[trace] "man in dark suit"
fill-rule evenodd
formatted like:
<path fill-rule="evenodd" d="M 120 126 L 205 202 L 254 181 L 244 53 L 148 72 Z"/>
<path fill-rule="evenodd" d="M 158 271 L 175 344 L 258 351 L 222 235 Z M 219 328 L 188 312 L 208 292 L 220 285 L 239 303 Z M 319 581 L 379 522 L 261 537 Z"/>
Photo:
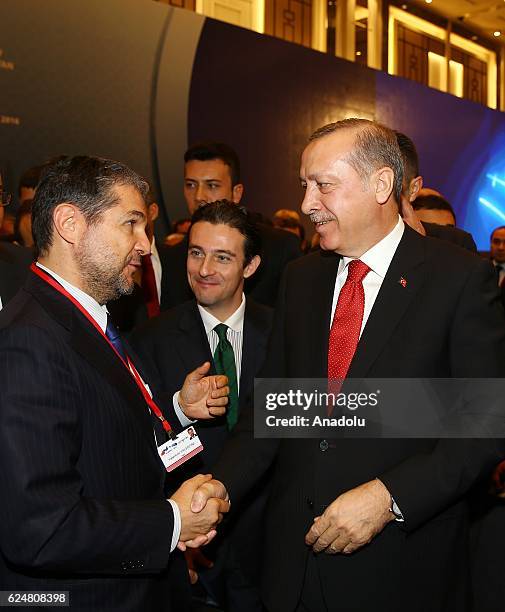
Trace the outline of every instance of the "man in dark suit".
<path fill-rule="evenodd" d="M 492 232 L 490 238 L 490 258 L 496 272 L 497 284 L 501 287 L 505 285 L 505 226 L 498 226 Z"/>
<path fill-rule="evenodd" d="M 405 226 L 398 213 L 402 181 L 402 160 L 393 131 L 367 120 L 349 119 L 318 129 L 303 153 L 300 176 L 306 191 L 301 211 L 310 216 L 320 237 L 322 250 L 289 265 L 280 292 L 264 375 L 273 378 L 372 378 L 503 377 L 505 368 L 505 336 L 502 313 L 490 264 L 446 242 L 424 237 Z M 374 439 L 285 440 L 251 439 L 251 414 L 242 419 L 213 472 L 228 488 L 232 502 L 239 501 L 264 470 L 276 459 L 265 525 L 265 550 L 262 594 L 267 608 L 276 612 L 340 610 L 359 612 L 364 610 L 452 612 L 467 610 L 467 490 L 503 456 L 504 449 L 492 440 Z"/>
<path fill-rule="evenodd" d="M 193 420 L 223 414 L 227 390 L 225 377 L 206 377 L 207 366 L 188 374 L 175 408 L 154 398 L 139 360 L 121 340 L 110 321 L 104 303 L 132 289 L 134 272 L 150 246 L 145 233 L 147 183 L 123 164 L 98 158 L 78 157 L 61 159 L 48 170 L 38 187 L 33 210 L 33 233 L 39 255 L 23 288 L 0 314 L 0 369 L 3 375 L 0 398 L 0 485 L 3 493 L 0 508 L 0 583 L 5 590 L 70 591 L 70 606 L 75 610 L 188 610 L 188 582 L 183 558 L 176 549 L 206 543 L 214 534 L 213 529 L 228 504 L 215 498 L 201 513 L 191 511 L 191 495 L 210 478 L 202 475 L 185 483 L 167 499 L 165 492 L 166 470 L 162 462 L 164 443 Z"/>
<path fill-rule="evenodd" d="M 237 204 L 241 202 L 245 187 L 240 180 L 240 166 L 238 157 L 235 151 L 223 143 L 209 142 L 195 145 L 187 150 L 184 157 L 184 195 L 190 215 L 203 204 L 223 199 L 229 200 Z M 257 272 L 245 284 L 245 293 L 260 303 L 270 306 L 274 306 L 282 273 L 287 263 L 301 255 L 300 244 L 296 237 L 288 233 L 261 223 L 259 229 L 262 246 L 262 263 Z M 162 302 L 166 309 L 191 299 L 192 294 L 186 279 L 186 270 L 187 238 L 177 245 L 169 249 L 164 263 L 167 276 L 171 280 L 162 286 Z"/>
<path fill-rule="evenodd" d="M 199 423 L 196 427 L 205 450 L 189 462 L 182 473 L 184 477 L 210 472 L 239 415 L 252 400 L 253 381 L 264 360 L 272 316 L 272 310 L 243 295 L 244 280 L 252 276 L 260 264 L 258 232 L 245 211 L 228 201 L 220 201 L 198 208 L 193 216 L 189 239 L 187 266 L 188 281 L 195 297 L 158 317 L 133 335 L 132 342 L 145 363 L 150 363 L 163 391 L 171 395 L 178 393 L 187 372 L 204 362 L 211 362 L 215 372 L 214 357 L 220 341 L 215 327 L 226 325 L 228 339 L 233 347 L 237 382 L 236 406 L 229 405 L 227 416 Z M 227 525 L 225 540 L 221 536 L 217 550 L 205 550 L 205 556 L 212 556 L 214 568 L 201 574 L 201 580 L 215 599 L 227 609 L 245 611 L 262 610 L 257 589 L 251 585 L 257 582 L 261 516 L 266 498 L 266 482 L 261 482 L 238 511 L 235 521 Z"/>
<path fill-rule="evenodd" d="M 395 130 L 395 133 L 402 157 L 404 170 L 400 211 L 404 221 L 421 234 L 449 241 L 468 250 L 477 253 L 477 247 L 471 234 L 455 226 L 455 217 L 453 212 L 454 222 L 450 225 L 443 225 L 432 222 L 421 220 L 415 210 L 415 203 L 423 190 L 423 178 L 419 173 L 419 163 L 418 154 L 414 143 L 408 136 Z M 431 194 L 423 197 L 434 198 Z"/>
<path fill-rule="evenodd" d="M 0 241 L 0 308 L 1 310 L 15 294 L 22 284 L 27 273 L 29 265 L 33 257 L 31 252 L 27 249 L 13 245 L 7 242 Z M 8 205 L 11 200 L 11 196 L 4 191 L 2 175 L 0 171 L 0 228 L 2 224 L 4 215 L 4 207 Z"/>

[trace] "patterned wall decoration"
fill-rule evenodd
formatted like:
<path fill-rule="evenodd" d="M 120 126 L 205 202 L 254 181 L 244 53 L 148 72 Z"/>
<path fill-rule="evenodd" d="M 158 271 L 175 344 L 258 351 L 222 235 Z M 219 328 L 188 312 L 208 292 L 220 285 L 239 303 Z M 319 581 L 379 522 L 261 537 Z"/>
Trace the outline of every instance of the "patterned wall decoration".
<path fill-rule="evenodd" d="M 444 43 L 434 39 L 426 35 L 415 32 L 399 24 L 398 29 L 397 47 L 398 51 L 398 64 L 397 75 L 428 85 L 428 52 L 431 51 L 440 55 L 444 55 Z"/>
<path fill-rule="evenodd" d="M 451 50 L 451 59 L 452 59 L 464 65 L 464 76 L 463 97 L 470 100 L 483 104 L 487 104 L 487 67 L 486 63 L 459 49 L 453 47 Z"/>
<path fill-rule="evenodd" d="M 307 47 L 311 47 L 312 7 L 312 0 L 266 0 L 265 5 L 265 33 L 272 35 L 290 42 L 298 43 Z"/>

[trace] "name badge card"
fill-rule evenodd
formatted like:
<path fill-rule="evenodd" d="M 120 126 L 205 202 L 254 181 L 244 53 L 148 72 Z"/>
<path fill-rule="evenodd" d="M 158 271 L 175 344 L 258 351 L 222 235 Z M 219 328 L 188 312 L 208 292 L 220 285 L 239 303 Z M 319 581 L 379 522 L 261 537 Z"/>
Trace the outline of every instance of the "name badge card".
<path fill-rule="evenodd" d="M 190 426 L 177 435 L 176 439 L 171 439 L 158 447 L 159 454 L 168 472 L 172 471 L 185 462 L 203 450 L 203 446 L 198 436 L 194 427 Z"/>

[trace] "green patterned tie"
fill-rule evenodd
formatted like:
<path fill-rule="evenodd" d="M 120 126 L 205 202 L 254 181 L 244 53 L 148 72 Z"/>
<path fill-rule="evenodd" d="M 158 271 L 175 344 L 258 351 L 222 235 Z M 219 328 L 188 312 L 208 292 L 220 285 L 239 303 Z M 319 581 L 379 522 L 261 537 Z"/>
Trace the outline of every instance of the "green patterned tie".
<path fill-rule="evenodd" d="M 228 378 L 228 384 L 230 389 L 229 398 L 227 409 L 227 418 L 228 428 L 231 430 L 237 422 L 238 414 L 238 392 L 235 359 L 233 348 L 227 338 L 228 325 L 220 324 L 213 329 L 218 335 L 219 341 L 214 354 L 214 361 L 217 374 L 225 374 Z"/>

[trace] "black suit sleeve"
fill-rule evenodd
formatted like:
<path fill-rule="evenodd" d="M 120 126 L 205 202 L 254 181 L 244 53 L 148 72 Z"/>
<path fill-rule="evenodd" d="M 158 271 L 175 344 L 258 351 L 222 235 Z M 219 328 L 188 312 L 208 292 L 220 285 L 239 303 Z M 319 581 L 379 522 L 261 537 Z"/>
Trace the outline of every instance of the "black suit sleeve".
<path fill-rule="evenodd" d="M 446 508 L 467 492 L 479 478 L 489 473 L 492 469 L 505 455 L 505 441 L 488 439 L 444 439 L 439 441 L 430 453 L 414 455 L 379 477 L 394 497 L 406 519 L 404 527 L 409 532 Z M 469 278 L 458 301 L 458 307 L 454 315 L 450 339 L 450 353 L 451 373 L 453 378 L 480 378 L 505 377 L 505 356 L 503 330 L 503 319 L 494 276 L 488 263 L 481 260 Z M 477 405 L 476 419 L 485 419 L 487 406 Z"/>
<path fill-rule="evenodd" d="M 2 374 L 2 390 L 0 398 L 0 483 L 2 494 L 0 509 L 0 534 L 3 555 L 12 564 L 36 570 L 95 573 L 124 574 L 123 561 L 131 560 L 139 573 L 160 571 L 168 565 L 173 527 L 173 512 L 169 503 L 162 499 L 122 499 L 96 498 L 89 494 L 89 487 L 100 486 L 105 472 L 113 475 L 123 468 L 114 460 L 116 450 L 107 446 L 108 435 L 98 427 L 94 438 L 84 440 L 80 424 L 86 407 L 85 389 L 79 387 L 81 382 L 67 345 L 39 327 L 12 325 L 0 331 L 0 370 Z M 80 473 L 81 461 L 95 466 L 90 477 L 83 481 Z"/>

